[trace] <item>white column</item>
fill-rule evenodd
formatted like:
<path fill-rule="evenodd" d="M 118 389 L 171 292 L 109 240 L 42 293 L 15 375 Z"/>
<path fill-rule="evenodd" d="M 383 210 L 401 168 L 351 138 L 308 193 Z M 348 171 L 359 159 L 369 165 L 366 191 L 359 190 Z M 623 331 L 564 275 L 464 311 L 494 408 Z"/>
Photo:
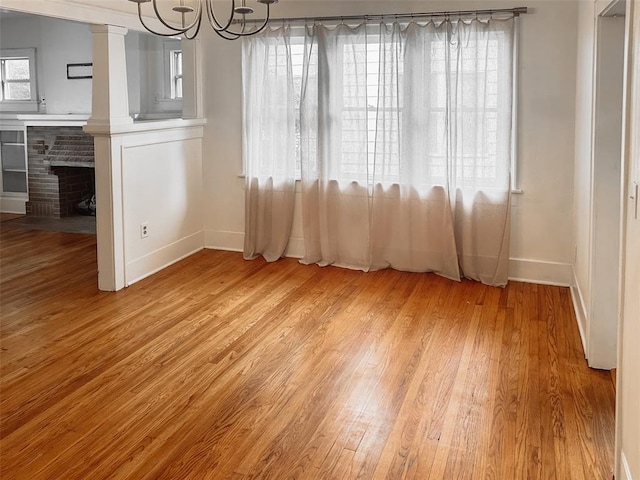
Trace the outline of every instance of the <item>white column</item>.
<path fill-rule="evenodd" d="M 125 46 L 124 39 L 127 32 L 126 28 L 108 25 L 91 25 L 93 36 L 93 70 L 92 115 L 84 129 L 94 136 L 95 148 L 96 216 L 97 237 L 98 283 L 99 290 L 114 291 L 122 289 L 125 285 L 125 269 L 123 223 L 121 142 L 113 132 L 124 125 L 134 123 L 129 115 L 126 64 Z"/>
<path fill-rule="evenodd" d="M 125 36 L 128 30 L 122 27 L 107 25 L 91 25 L 90 28 L 93 34 L 93 82 L 92 115 L 88 125 L 104 125 L 127 124 L 133 123 L 129 113 L 125 44 Z"/>

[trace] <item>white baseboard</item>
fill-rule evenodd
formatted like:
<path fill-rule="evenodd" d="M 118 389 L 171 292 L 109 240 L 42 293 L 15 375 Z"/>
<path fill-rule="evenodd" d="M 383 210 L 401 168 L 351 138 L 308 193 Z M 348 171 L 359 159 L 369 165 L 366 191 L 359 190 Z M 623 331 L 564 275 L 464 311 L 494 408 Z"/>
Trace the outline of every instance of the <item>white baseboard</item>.
<path fill-rule="evenodd" d="M 570 286 L 573 278 L 573 269 L 572 264 L 555 262 L 549 262 L 529 259 L 515 258 L 511 258 L 509 262 L 509 279 L 515 281 L 520 281 L 530 283 L 561 286 Z"/>
<path fill-rule="evenodd" d="M 563 286 L 571 286 L 573 278 L 573 268 L 571 264 L 565 263 L 549 262 L 527 259 L 512 258 L 509 265 L 510 279 L 516 281 Z M 244 243 L 244 232 L 205 230 L 205 248 L 242 252 Z M 300 258 L 304 256 L 304 243 L 303 238 L 290 238 L 288 249 L 285 253 L 286 257 Z"/>
<path fill-rule="evenodd" d="M 211 230 L 204 230 L 204 247 L 208 249 L 213 249 L 227 251 L 242 252 L 244 244 L 244 233 L 242 232 L 219 231 Z"/>
<path fill-rule="evenodd" d="M 1 196 L 0 199 L 0 212 L 4 213 L 21 214 L 26 214 L 26 203 L 28 200 L 24 198 L 20 198 Z"/>
<path fill-rule="evenodd" d="M 620 470 L 621 476 L 620 480 L 633 480 L 633 477 L 632 477 L 630 468 L 623 450 L 621 453 L 621 463 Z"/>
<path fill-rule="evenodd" d="M 244 245 L 244 233 L 240 232 L 218 231 L 206 230 L 204 246 L 208 249 L 213 249 L 227 251 L 242 252 Z M 290 238 L 288 247 L 285 253 L 285 257 L 298 258 L 304 257 L 304 242 L 302 238 Z"/>
<path fill-rule="evenodd" d="M 588 346 L 586 341 L 587 315 L 583 296 L 574 272 L 574 280 L 570 288 L 571 296 L 580 336 L 585 356 L 588 360 Z"/>
<path fill-rule="evenodd" d="M 293 237 L 289 239 L 289 243 L 285 255 L 287 257 L 296 258 L 300 258 L 304 257 L 305 250 L 304 247 L 304 239 L 299 237 L 295 238 Z"/>
<path fill-rule="evenodd" d="M 126 263 L 125 276 L 125 286 L 128 286 L 149 276 L 195 253 L 203 248 L 203 240 L 204 236 L 202 230 L 179 240 L 154 251 L 141 257 Z"/>

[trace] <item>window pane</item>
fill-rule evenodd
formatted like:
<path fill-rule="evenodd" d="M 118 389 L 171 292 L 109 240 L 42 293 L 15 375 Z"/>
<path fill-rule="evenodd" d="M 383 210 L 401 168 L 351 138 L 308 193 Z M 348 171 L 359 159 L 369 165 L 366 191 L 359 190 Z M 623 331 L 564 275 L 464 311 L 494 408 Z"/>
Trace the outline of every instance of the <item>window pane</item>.
<path fill-rule="evenodd" d="M 5 73 L 5 80 L 29 80 L 30 76 L 29 65 L 29 60 L 25 58 L 23 59 L 4 59 Z"/>
<path fill-rule="evenodd" d="M 21 193 L 27 192 L 27 177 L 25 173 L 20 172 L 4 171 L 2 178 L 3 188 L 4 192 Z"/>
<path fill-rule="evenodd" d="M 5 85 L 5 100 L 31 100 L 30 84 L 29 82 L 6 82 Z"/>
<path fill-rule="evenodd" d="M 175 69 L 176 75 L 182 75 L 182 53 L 181 51 L 177 51 L 176 50 L 174 59 L 175 65 Z"/>
<path fill-rule="evenodd" d="M 176 81 L 176 98 L 182 98 L 183 95 L 182 90 L 182 78 L 177 78 Z"/>

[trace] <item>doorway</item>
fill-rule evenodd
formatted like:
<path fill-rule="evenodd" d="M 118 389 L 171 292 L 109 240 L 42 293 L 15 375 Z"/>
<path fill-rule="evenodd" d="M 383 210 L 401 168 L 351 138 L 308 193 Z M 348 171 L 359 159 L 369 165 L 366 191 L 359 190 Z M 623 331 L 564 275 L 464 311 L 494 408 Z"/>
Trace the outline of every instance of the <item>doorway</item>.
<path fill-rule="evenodd" d="M 594 368 L 611 369 L 616 366 L 617 354 L 617 336 L 619 303 L 621 192 L 621 156 L 624 55 L 625 23 L 624 15 L 625 1 L 614 0 L 596 17 L 595 86 L 593 136 L 592 204 L 591 293 L 590 317 L 587 327 L 587 348 L 589 365 Z"/>

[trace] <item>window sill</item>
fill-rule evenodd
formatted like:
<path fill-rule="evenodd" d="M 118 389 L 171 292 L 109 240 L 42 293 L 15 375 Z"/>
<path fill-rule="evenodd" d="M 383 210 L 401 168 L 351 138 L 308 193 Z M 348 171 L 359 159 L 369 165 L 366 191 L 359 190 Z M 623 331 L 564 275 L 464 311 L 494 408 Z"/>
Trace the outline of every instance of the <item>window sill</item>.
<path fill-rule="evenodd" d="M 38 112 L 38 101 L 34 100 L 14 101 L 6 100 L 0 102 L 0 112 L 13 112 L 17 113 L 28 112 Z"/>
<path fill-rule="evenodd" d="M 155 103 L 160 104 L 171 104 L 175 105 L 183 103 L 182 102 L 182 98 L 174 98 L 176 99 L 168 98 L 156 97 L 155 99 Z"/>

